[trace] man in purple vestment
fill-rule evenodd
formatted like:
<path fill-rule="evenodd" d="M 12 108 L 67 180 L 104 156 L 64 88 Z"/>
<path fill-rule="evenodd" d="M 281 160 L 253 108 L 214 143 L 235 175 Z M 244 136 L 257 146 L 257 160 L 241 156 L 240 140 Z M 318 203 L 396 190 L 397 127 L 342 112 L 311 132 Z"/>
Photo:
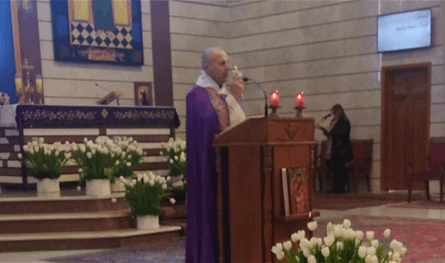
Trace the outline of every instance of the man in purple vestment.
<path fill-rule="evenodd" d="M 241 76 L 235 76 L 229 91 L 225 85 L 230 69 L 227 55 L 222 48 L 207 48 L 202 55 L 202 69 L 196 83 L 189 91 L 186 98 L 186 131 L 187 153 L 187 222 L 186 245 L 186 263 L 210 263 L 217 262 L 219 254 L 217 227 L 217 186 L 216 153 L 213 143 L 215 135 L 231 126 L 235 125 L 246 118 L 245 114 L 240 105 L 240 101 L 244 90 L 244 84 Z"/>

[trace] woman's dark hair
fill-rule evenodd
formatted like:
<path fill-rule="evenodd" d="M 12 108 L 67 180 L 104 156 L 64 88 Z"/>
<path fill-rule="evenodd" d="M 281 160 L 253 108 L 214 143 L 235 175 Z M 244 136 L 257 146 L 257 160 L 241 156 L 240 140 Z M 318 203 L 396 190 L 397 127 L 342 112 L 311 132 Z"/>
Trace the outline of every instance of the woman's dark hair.
<path fill-rule="evenodd" d="M 346 115 L 343 108 L 340 104 L 336 104 L 330 109 L 335 111 L 337 112 L 341 112 L 340 117 L 346 117 Z"/>

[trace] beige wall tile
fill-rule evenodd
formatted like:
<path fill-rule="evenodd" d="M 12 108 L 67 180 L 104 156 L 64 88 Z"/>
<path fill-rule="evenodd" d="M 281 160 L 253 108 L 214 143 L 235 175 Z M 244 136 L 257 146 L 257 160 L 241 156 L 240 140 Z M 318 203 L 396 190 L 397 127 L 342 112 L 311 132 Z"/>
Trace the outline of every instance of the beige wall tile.
<path fill-rule="evenodd" d="M 445 134 L 445 123 L 432 123 L 430 126 L 430 137 L 437 137 L 444 136 Z"/>
<path fill-rule="evenodd" d="M 52 20 L 50 3 L 41 2 L 37 2 L 37 10 L 38 20 L 41 21 L 50 21 Z"/>
<path fill-rule="evenodd" d="M 175 67 L 190 67 L 197 68 L 197 69 L 201 68 L 201 52 L 180 51 L 172 51 L 172 66 Z"/>
<path fill-rule="evenodd" d="M 185 117 L 186 113 L 186 105 L 185 100 L 175 100 L 174 103 L 174 107 L 175 107 L 177 112 L 179 116 L 181 116 Z"/>
<path fill-rule="evenodd" d="M 381 127 L 379 126 L 374 126 L 370 127 L 352 127 L 351 132 L 351 138 L 356 139 L 374 139 L 375 144 L 376 143 L 380 143 L 380 135 Z"/>
<path fill-rule="evenodd" d="M 170 33 L 177 33 L 195 35 L 207 36 L 220 37 L 225 38 L 228 34 L 227 23 L 225 22 L 208 21 L 195 19 L 174 17 L 170 16 Z"/>
<path fill-rule="evenodd" d="M 46 22 L 40 21 L 39 23 L 38 21 L 39 27 L 39 39 L 42 40 L 46 40 L 53 41 L 52 24 L 51 22 Z"/>
<path fill-rule="evenodd" d="M 143 52 L 144 58 L 144 65 L 151 66 L 153 66 L 153 53 L 152 49 L 144 48 Z"/>
<path fill-rule="evenodd" d="M 143 45 L 144 49 L 146 48 L 150 48 L 151 50 L 152 46 L 152 37 L 151 32 L 145 31 L 144 30 L 142 34 L 143 40 Z"/>
<path fill-rule="evenodd" d="M 173 77 L 173 83 L 177 83 L 186 84 L 190 83 L 191 84 L 195 83 L 196 80 L 199 74 L 199 69 L 187 68 L 177 68 L 177 67 L 172 69 Z"/>
<path fill-rule="evenodd" d="M 363 109 L 356 109 L 344 110 L 347 115 L 351 123 L 351 125 L 356 126 L 361 126 L 380 125 L 381 123 L 381 109 L 379 108 L 367 108 Z"/>
<path fill-rule="evenodd" d="M 150 1 L 148 0 L 141 0 L 141 12 L 144 14 L 150 14 L 151 12 Z"/>
<path fill-rule="evenodd" d="M 431 115 L 430 120 L 432 123 L 443 122 L 445 123 L 445 104 L 435 104 L 431 105 Z"/>
<path fill-rule="evenodd" d="M 142 14 L 141 19 L 142 17 L 142 30 L 145 31 L 151 32 L 152 31 L 151 22 L 151 15 L 149 14 Z"/>
<path fill-rule="evenodd" d="M 184 2 L 174 1 L 170 1 L 169 6 L 170 16 L 181 17 L 186 17 L 198 19 L 219 21 L 224 22 L 229 22 L 229 8 L 225 7 L 216 6 L 204 5 L 197 3 Z"/>
<path fill-rule="evenodd" d="M 54 58 L 54 51 L 53 42 L 51 41 L 40 41 L 40 47 L 41 57 L 42 59 L 46 59 L 53 60 Z"/>
<path fill-rule="evenodd" d="M 433 85 L 431 88 L 431 103 L 445 103 L 445 85 Z"/>
<path fill-rule="evenodd" d="M 194 85 L 192 84 L 174 84 L 173 87 L 173 94 L 174 100 L 185 100 L 187 93 L 191 88 Z"/>
<path fill-rule="evenodd" d="M 153 79 L 153 70 L 151 66 L 135 67 L 124 67 L 111 65 L 91 64 L 62 63 L 53 61 L 46 60 L 42 62 L 42 74 L 43 78 L 57 78 L 72 79 L 97 80 L 135 81 L 133 80 L 143 81 L 149 81 Z"/>
<path fill-rule="evenodd" d="M 124 82 L 97 81 L 79 80 L 72 80 L 50 79 L 43 79 L 44 87 L 44 92 L 45 96 L 54 97 L 62 97 L 73 98 L 77 97 L 84 98 L 93 98 L 98 99 L 103 97 L 108 93 L 107 89 L 111 91 L 119 91 L 123 93 L 122 99 L 129 99 L 134 101 L 134 84 L 132 81 Z M 96 85 L 96 83 L 105 88 L 104 89 Z M 65 89 L 61 89 L 60 87 L 65 87 Z"/>
<path fill-rule="evenodd" d="M 241 69 L 250 66 L 256 66 L 296 62 L 338 57 L 374 53 L 376 52 L 376 36 L 366 36 L 350 39 L 329 41 L 320 43 L 300 45 L 263 50 L 259 50 L 248 52 L 237 53 L 231 55 L 236 58 L 237 63 Z"/>
<path fill-rule="evenodd" d="M 382 55 L 382 66 L 390 65 L 411 64 L 430 62 L 435 65 L 443 64 L 443 57 L 444 55 L 443 50 L 443 46 L 436 46 L 431 48 L 425 49 L 413 50 L 408 53 L 404 52 L 397 52 L 385 54 Z"/>
<path fill-rule="evenodd" d="M 216 46 L 220 46 L 224 48 L 229 53 L 230 47 L 229 40 L 222 37 L 198 36 L 191 36 L 180 34 L 171 33 L 171 46 L 173 51 L 177 50 L 190 51 L 194 51 L 203 52 L 207 47 Z"/>

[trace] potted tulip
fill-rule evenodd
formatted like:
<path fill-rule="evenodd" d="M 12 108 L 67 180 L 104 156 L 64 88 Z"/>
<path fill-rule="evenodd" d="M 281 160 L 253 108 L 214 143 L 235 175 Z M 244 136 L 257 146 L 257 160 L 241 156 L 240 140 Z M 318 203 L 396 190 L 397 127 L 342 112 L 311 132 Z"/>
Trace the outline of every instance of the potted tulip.
<path fill-rule="evenodd" d="M 162 150 L 159 154 L 165 156 L 171 178 L 170 187 L 171 185 L 173 195 L 180 201 L 185 201 L 186 184 L 187 180 L 186 173 L 186 142 L 178 138 L 170 138 L 168 142 L 162 144 Z"/>
<path fill-rule="evenodd" d="M 150 172 L 147 174 L 138 174 L 133 178 L 128 178 L 120 177 L 119 179 L 125 186 L 125 199 L 129 202 L 132 207 L 131 213 L 137 218 L 137 229 L 155 229 L 159 228 L 159 216 L 163 213 L 160 206 L 162 199 L 166 198 L 168 195 L 165 191 L 167 187 L 167 183 L 168 179 Z M 174 203 L 175 199 L 170 199 L 170 202 Z"/>
<path fill-rule="evenodd" d="M 115 145 L 113 141 L 107 137 L 98 137 L 94 142 L 90 140 L 84 139 L 85 144 L 72 144 L 72 148 L 74 153 L 74 158 L 79 168 L 79 185 L 86 181 L 86 194 L 90 196 L 99 196 L 110 195 L 111 191 L 110 186 L 110 180 L 113 174 L 114 168 L 119 162 L 122 151 L 119 146 Z"/>
<path fill-rule="evenodd" d="M 138 145 L 137 141 L 132 138 L 120 137 L 116 137 L 113 141 L 121 150 L 119 156 L 119 160 L 115 162 L 115 166 L 112 170 L 111 187 L 112 192 L 124 192 L 125 188 L 121 180 L 115 180 L 121 176 L 126 178 L 134 176 L 133 167 L 134 165 L 142 163 L 144 154 L 142 148 Z"/>
<path fill-rule="evenodd" d="M 59 184 L 60 170 L 64 167 L 71 156 L 69 144 L 68 142 L 64 145 L 59 142 L 57 142 L 51 145 L 44 143 L 44 138 L 40 138 L 36 141 L 30 142 L 23 146 L 24 154 L 23 157 L 20 153 L 18 157 L 22 159 L 26 166 L 30 168 L 32 177 L 37 178 L 37 191 L 38 195 L 47 195 L 60 196 L 60 188 Z"/>

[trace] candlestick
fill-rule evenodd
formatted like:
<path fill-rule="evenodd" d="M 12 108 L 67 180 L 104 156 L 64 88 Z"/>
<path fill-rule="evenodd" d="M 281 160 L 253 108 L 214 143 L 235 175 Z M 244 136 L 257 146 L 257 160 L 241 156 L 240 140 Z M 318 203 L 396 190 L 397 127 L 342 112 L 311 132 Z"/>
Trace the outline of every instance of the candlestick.
<path fill-rule="evenodd" d="M 295 95 L 295 101 L 297 106 L 304 107 L 305 105 L 305 97 L 304 92 L 297 92 Z"/>
<path fill-rule="evenodd" d="M 270 97 L 271 105 L 274 105 L 279 106 L 280 98 L 278 90 L 277 90 L 270 92 Z"/>

